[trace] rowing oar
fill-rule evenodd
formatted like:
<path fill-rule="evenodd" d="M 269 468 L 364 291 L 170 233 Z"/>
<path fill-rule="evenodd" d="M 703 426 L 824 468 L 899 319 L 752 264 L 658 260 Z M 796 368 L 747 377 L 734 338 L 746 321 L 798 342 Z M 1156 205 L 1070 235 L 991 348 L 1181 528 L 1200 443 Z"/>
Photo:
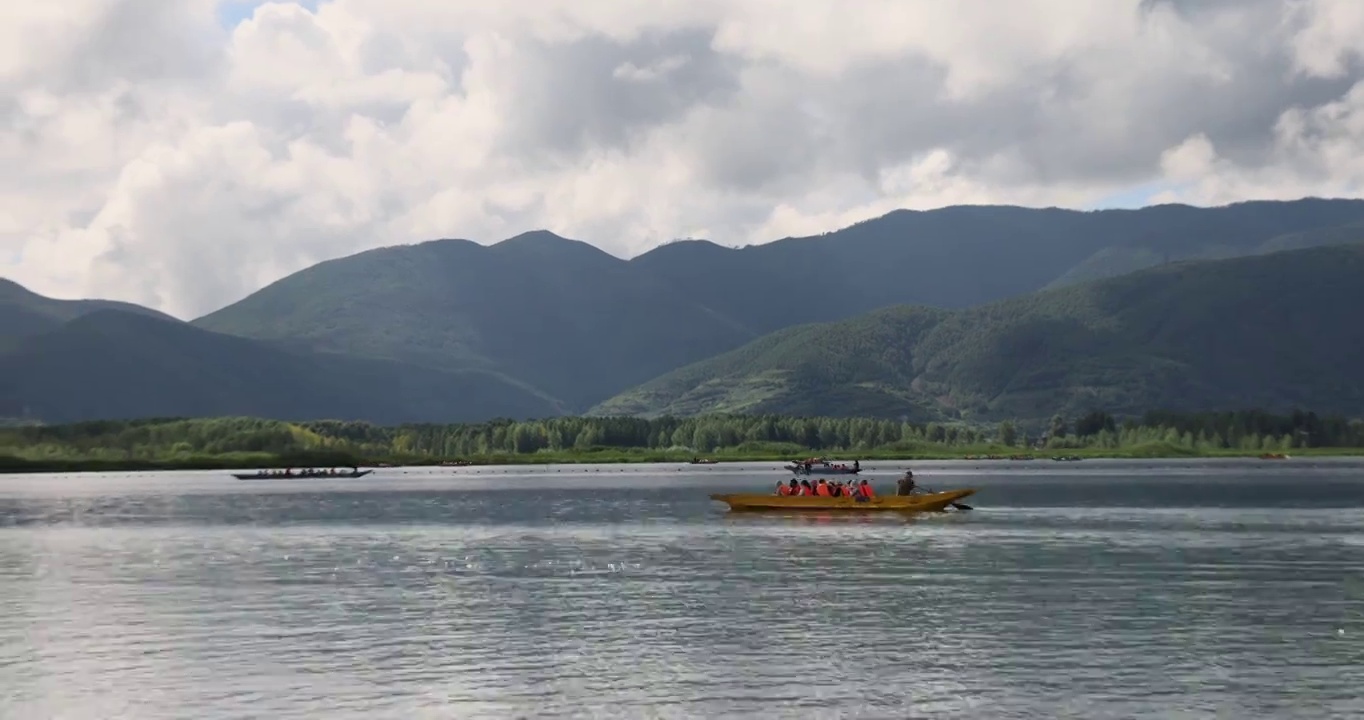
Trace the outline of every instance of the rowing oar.
<path fill-rule="evenodd" d="M 959 510 L 967 511 L 975 509 L 973 507 L 964 503 L 956 502 L 954 501 L 949 505 Z"/>
<path fill-rule="evenodd" d="M 968 511 L 975 509 L 967 504 L 953 501 L 949 505 L 959 510 Z M 925 491 L 929 493 L 934 493 L 938 491 L 928 488 L 924 488 Z"/>

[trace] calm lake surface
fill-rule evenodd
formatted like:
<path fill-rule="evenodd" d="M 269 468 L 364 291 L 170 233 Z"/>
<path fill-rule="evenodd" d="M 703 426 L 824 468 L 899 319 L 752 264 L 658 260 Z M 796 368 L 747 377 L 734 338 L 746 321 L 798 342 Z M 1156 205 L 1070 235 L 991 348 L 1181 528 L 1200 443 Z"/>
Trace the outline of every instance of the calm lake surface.
<path fill-rule="evenodd" d="M 573 466 L 382 471 L 361 480 L 242 482 L 222 473 L 187 473 L 0 476 L 0 719 L 204 718 L 865 717 L 1058 718 L 1145 717 L 1364 718 L 1364 464 L 1357 460 L 1281 461 L 913 462 L 923 486 L 979 488 L 972 512 L 923 517 L 731 516 L 707 492 L 766 491 L 783 475 L 779 463 L 711 466 Z M 883 494 L 906 463 L 867 463 Z"/>

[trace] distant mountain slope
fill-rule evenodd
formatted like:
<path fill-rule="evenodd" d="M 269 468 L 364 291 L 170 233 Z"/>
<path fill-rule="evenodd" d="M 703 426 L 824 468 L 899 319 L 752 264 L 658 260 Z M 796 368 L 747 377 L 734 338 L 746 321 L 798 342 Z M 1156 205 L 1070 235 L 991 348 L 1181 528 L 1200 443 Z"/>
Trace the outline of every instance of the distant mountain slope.
<path fill-rule="evenodd" d="M 1364 240 L 1364 222 L 1360 222 L 1277 235 L 1257 244 L 1249 243 L 1207 243 L 1189 248 L 1172 259 L 1220 259 L 1353 242 Z M 1048 284 L 1046 288 L 1055 288 L 1092 280 L 1112 277 L 1159 265 L 1171 259 L 1168 251 L 1158 251 L 1142 245 L 1121 245 L 1106 247 L 1072 268 L 1060 277 Z"/>
<path fill-rule="evenodd" d="M 1080 211 L 996 206 L 957 206 L 928 211 L 901 210 L 825 235 L 788 239 L 741 249 L 723 248 L 704 241 L 682 241 L 663 246 L 633 260 L 631 264 L 709 299 L 713 306 L 762 334 L 800 323 L 841 319 L 882 307 L 904 304 L 962 308 L 1029 293 L 1050 285 L 1112 277 L 1171 260 L 1238 256 L 1262 252 L 1270 241 L 1281 236 L 1364 222 L 1364 201 L 1307 199 L 1288 202 L 1249 202 L 1210 208 L 1166 204 L 1133 210 Z"/>
<path fill-rule="evenodd" d="M 195 321 L 199 327 L 250 337 L 302 341 L 323 349 L 402 360 L 440 369 L 478 368 L 498 372 L 531 385 L 577 409 L 685 363 L 705 358 L 754 338 L 756 334 L 710 308 L 706 297 L 670 286 L 585 243 L 537 231 L 488 247 L 461 240 L 445 240 L 373 251 L 317 265 L 278 282 L 236 304 Z"/>
<path fill-rule="evenodd" d="M 18 338 L 51 330 L 72 319 L 98 310 L 113 309 L 169 320 L 175 320 L 160 312 L 129 303 L 101 300 L 62 300 L 45 297 L 32 292 L 14 282 L 0 278 L 0 348 L 10 345 Z"/>
<path fill-rule="evenodd" d="M 479 421 L 492 416 L 539 417 L 561 414 L 562 408 L 528 390 L 484 372 L 453 373 L 381 360 L 284 349 L 265 342 L 209 332 L 175 320 L 118 310 L 102 309 L 79 316 L 55 330 L 23 338 L 9 351 L 0 353 L 0 417 L 34 417 L 53 423 L 85 420 L 146 417 L 246 415 L 287 420 L 327 418 L 365 420 L 382 423 Z"/>
<path fill-rule="evenodd" d="M 1257 406 L 1275 410 L 1294 406 L 1356 414 L 1364 404 L 1364 364 L 1364 244 L 1348 244 L 1216 261 L 1187 261 L 964 310 L 897 307 L 838 323 L 807 325 L 771 334 L 730 353 L 680 369 L 594 407 L 594 414 L 686 415 L 710 412 L 795 413 L 928 417 L 1034 418 L 1095 408 L 1132 414 L 1155 408 L 1186 410 Z"/>
<path fill-rule="evenodd" d="M 1115 275 L 1171 259 L 1241 255 L 1261 252 L 1278 238 L 1364 222 L 1364 201 L 1311 199 L 1292 202 L 1252 202 L 1211 209 L 1171 205 L 1132 210 L 1078 211 L 986 206 L 951 207 L 925 212 L 900 211 L 832 233 L 734 250 L 699 240 L 669 244 L 627 262 L 582 243 L 543 232 L 528 233 L 489 247 L 462 240 L 445 240 L 372 251 L 323 263 L 295 274 L 194 323 L 206 329 L 358 355 L 395 359 L 440 369 L 480 368 L 528 385 L 578 411 L 661 374 L 739 346 L 766 333 L 803 323 L 845 319 L 882 307 L 907 304 L 960 308 L 1025 294 L 1052 285 Z"/>

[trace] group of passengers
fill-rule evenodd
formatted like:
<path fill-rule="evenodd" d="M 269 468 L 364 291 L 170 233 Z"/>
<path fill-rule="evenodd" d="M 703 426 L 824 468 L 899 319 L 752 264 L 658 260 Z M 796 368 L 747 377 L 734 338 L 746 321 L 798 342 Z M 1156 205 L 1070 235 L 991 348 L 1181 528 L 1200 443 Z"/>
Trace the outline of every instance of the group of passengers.
<path fill-rule="evenodd" d="M 781 496 L 847 497 L 860 501 L 867 501 L 875 496 L 875 492 L 866 479 L 845 483 L 841 481 L 827 481 L 822 478 L 813 484 L 808 480 L 799 480 L 792 478 L 787 485 L 777 480 L 775 494 Z M 903 496 L 914 495 L 918 490 L 912 470 L 906 470 L 904 474 L 897 482 L 896 495 Z"/>
<path fill-rule="evenodd" d="M 776 487 L 775 494 L 783 496 L 797 496 L 844 497 L 866 500 L 876 496 L 872 487 L 864 478 L 859 482 L 827 481 L 822 478 L 813 483 L 809 479 L 799 480 L 792 478 L 787 485 L 778 480 Z"/>

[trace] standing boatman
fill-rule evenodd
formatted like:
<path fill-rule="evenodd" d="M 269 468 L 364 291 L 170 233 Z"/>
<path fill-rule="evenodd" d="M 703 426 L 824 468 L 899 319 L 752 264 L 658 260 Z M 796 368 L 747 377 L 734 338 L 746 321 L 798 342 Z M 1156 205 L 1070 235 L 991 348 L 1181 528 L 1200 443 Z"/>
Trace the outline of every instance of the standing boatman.
<path fill-rule="evenodd" d="M 897 481 L 897 495 L 904 496 L 913 494 L 915 487 L 912 470 L 906 470 L 904 475 Z"/>

